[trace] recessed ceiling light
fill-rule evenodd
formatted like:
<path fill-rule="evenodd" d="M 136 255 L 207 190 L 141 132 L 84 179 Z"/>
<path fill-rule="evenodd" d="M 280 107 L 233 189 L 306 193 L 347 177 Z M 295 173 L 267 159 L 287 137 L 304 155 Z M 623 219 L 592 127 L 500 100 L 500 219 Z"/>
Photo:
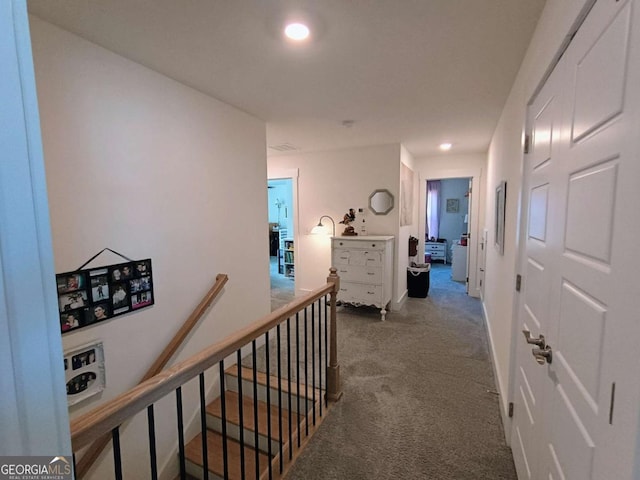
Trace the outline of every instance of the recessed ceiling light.
<path fill-rule="evenodd" d="M 452 144 L 450 143 L 441 143 L 439 147 L 441 150 L 446 151 L 450 150 L 452 148 Z"/>
<path fill-rule="evenodd" d="M 310 34 L 310 30 L 305 24 L 299 23 L 291 23 L 285 26 L 284 32 L 287 37 L 292 40 L 297 41 L 302 41 L 308 38 Z"/>

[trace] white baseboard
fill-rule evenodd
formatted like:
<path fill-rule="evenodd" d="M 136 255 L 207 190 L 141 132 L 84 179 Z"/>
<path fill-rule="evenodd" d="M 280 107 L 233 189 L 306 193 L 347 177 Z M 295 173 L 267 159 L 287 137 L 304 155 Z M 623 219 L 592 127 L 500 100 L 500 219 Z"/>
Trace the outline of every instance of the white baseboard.
<path fill-rule="evenodd" d="M 509 418 L 509 399 L 507 395 L 501 378 L 498 374 L 499 369 L 498 368 L 499 362 L 495 354 L 494 343 L 489 325 L 490 321 L 487 312 L 486 307 L 484 302 L 481 302 L 485 328 L 488 340 L 489 350 L 494 377 L 496 390 L 499 396 L 499 410 L 501 415 L 506 443 L 510 445 L 511 418 Z"/>
<path fill-rule="evenodd" d="M 397 311 L 401 310 L 405 303 L 408 297 L 408 290 L 405 290 L 402 294 L 397 301 L 394 301 L 390 302 L 390 310 L 393 311 Z"/>

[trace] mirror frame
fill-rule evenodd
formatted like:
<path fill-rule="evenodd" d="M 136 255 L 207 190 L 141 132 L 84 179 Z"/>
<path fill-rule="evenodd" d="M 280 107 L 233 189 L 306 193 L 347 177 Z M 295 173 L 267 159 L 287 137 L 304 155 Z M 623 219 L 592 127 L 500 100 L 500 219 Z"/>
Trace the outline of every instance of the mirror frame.
<path fill-rule="evenodd" d="M 376 215 L 385 215 L 389 213 L 394 207 L 394 197 L 392 193 L 387 189 L 375 189 L 369 197 L 369 209 Z M 372 205 L 372 201 L 373 197 L 380 193 L 386 193 L 390 200 L 390 205 L 388 209 L 384 211 L 379 211 L 374 209 Z"/>

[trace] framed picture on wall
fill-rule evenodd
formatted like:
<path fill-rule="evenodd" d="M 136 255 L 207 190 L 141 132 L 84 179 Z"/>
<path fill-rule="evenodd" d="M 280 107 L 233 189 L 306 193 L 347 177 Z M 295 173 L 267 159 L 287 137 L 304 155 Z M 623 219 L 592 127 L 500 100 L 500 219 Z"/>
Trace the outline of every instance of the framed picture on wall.
<path fill-rule="evenodd" d="M 459 209 L 459 199 L 456 198 L 446 199 L 446 212 L 449 213 L 458 213 Z"/>
<path fill-rule="evenodd" d="M 152 269 L 151 259 L 141 260 L 64 273 L 56 275 L 61 332 L 64 333 L 101 322 L 111 318 L 150 306 L 154 304 Z"/>
<path fill-rule="evenodd" d="M 68 405 L 73 405 L 79 402 L 97 394 L 104 390 L 106 384 L 105 376 L 104 350 L 102 341 L 95 341 L 93 342 L 64 352 L 64 365 L 67 397 Z"/>
<path fill-rule="evenodd" d="M 494 229 L 495 241 L 495 245 L 499 253 L 502 255 L 504 254 L 505 222 L 506 200 L 506 182 L 502 181 L 496 188 L 495 207 L 495 225 Z"/>

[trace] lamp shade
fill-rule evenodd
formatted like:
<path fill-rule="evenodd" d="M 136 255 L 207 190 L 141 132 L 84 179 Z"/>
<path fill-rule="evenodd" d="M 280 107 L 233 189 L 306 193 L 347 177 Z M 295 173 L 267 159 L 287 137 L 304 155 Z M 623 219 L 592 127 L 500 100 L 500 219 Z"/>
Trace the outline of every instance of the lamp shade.
<path fill-rule="evenodd" d="M 326 234 L 328 233 L 327 229 L 324 225 L 320 224 L 314 226 L 311 231 L 310 233 L 316 235 Z"/>
<path fill-rule="evenodd" d="M 310 233 L 313 234 L 328 234 L 327 228 L 323 225 L 322 220 L 323 218 L 327 218 L 331 221 L 333 230 L 332 229 L 333 235 L 334 237 L 335 235 L 335 222 L 330 216 L 324 215 L 320 217 L 319 222 L 316 226 L 313 227 Z"/>

